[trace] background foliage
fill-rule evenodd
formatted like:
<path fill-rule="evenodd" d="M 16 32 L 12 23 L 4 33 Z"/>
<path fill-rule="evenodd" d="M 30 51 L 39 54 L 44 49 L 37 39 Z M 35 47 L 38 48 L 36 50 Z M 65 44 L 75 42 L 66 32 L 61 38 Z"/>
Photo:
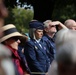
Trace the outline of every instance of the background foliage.
<path fill-rule="evenodd" d="M 65 20 L 70 18 L 76 20 L 76 0 L 45 0 L 46 1 L 42 0 L 37 0 L 39 1 L 35 0 L 5 0 L 5 4 L 9 9 L 9 13 L 10 13 L 8 18 L 6 20 L 5 24 L 12 23 L 14 23 L 17 27 L 19 31 L 28 32 L 28 24 L 30 20 L 32 20 L 34 15 L 36 14 L 37 16 L 35 17 L 38 17 L 38 20 L 41 20 L 42 17 L 43 20 L 42 21 L 47 18 L 49 19 L 49 16 L 51 20 L 58 20 L 64 23 Z M 24 8 L 25 9 L 19 8 L 16 7 L 20 5 L 22 8 L 25 4 L 29 5 L 33 5 L 35 9 L 34 10 L 38 12 L 37 14 L 35 13 L 31 10 Z M 52 5 L 48 3 L 50 3 L 50 1 L 54 2 L 53 3 Z M 42 16 L 43 13 L 45 16 Z M 49 15 L 48 13 L 46 12 L 49 12 Z M 46 10 L 51 10 L 49 11 Z M 50 12 L 52 12 L 51 14 Z M 18 1 L 20 2 L 17 2 Z M 42 5 L 43 4 L 45 5 Z M 45 7 L 47 8 L 44 8 Z"/>
<path fill-rule="evenodd" d="M 11 9 L 9 7 L 9 15 L 7 19 L 6 17 L 5 24 L 7 24 L 11 23 L 16 25 L 17 29 L 21 32 L 28 32 L 29 25 L 28 27 L 29 22 L 33 19 L 33 10 L 29 9 L 25 9 L 16 7 Z"/>
<path fill-rule="evenodd" d="M 52 19 L 54 20 L 58 20 L 64 22 L 65 20 L 70 18 L 76 20 L 76 3 L 75 5 L 76 1 L 76 0 L 56 0 L 54 8 L 52 15 Z"/>

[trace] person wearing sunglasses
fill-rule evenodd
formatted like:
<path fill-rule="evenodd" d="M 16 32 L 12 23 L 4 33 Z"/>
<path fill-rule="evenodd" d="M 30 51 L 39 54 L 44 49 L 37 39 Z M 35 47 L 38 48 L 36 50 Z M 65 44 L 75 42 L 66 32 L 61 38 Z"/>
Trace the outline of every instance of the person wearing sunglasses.
<path fill-rule="evenodd" d="M 18 53 L 18 45 L 24 41 L 25 43 L 27 39 L 27 37 L 19 33 L 16 28 L 15 25 L 11 24 L 7 24 L 9 25 L 6 25 L 2 27 L 3 33 L 4 35 L 1 37 L 0 42 L 5 45 L 9 50 L 10 48 L 10 50 L 12 53 L 11 58 L 12 56 L 12 60 L 15 65 L 16 73 L 18 73 L 18 75 L 21 75 L 28 74 L 26 70 L 25 65 L 20 57 Z"/>

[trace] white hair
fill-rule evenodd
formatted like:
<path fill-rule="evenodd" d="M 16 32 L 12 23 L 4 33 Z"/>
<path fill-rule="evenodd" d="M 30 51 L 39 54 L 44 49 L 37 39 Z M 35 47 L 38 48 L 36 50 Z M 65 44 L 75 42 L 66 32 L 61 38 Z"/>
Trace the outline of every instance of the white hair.
<path fill-rule="evenodd" d="M 56 39 L 55 44 L 56 42 L 57 55 L 56 56 L 57 62 L 63 62 L 63 63 L 67 62 L 71 63 L 69 62 L 76 63 L 76 31 L 65 29 L 63 29 L 59 31 L 56 35 Z"/>
<path fill-rule="evenodd" d="M 34 28 L 30 28 L 29 31 L 29 37 L 35 39 L 35 33 L 36 29 Z"/>
<path fill-rule="evenodd" d="M 55 44 L 56 42 L 56 47 L 59 48 L 57 47 L 61 45 L 65 42 L 72 41 L 74 39 L 75 41 L 76 37 L 76 31 L 67 29 L 61 29 L 61 30 L 57 32 L 56 37 Z"/>
<path fill-rule="evenodd" d="M 47 20 L 43 22 L 44 26 L 44 28 L 49 26 L 49 23 L 53 21 L 51 20 Z"/>

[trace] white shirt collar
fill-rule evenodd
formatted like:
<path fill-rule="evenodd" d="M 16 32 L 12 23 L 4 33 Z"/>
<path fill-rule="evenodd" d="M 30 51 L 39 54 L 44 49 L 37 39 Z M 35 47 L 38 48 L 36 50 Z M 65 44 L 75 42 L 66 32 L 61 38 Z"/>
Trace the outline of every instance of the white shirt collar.
<path fill-rule="evenodd" d="M 41 39 L 36 40 L 38 39 L 35 40 L 39 43 Z"/>

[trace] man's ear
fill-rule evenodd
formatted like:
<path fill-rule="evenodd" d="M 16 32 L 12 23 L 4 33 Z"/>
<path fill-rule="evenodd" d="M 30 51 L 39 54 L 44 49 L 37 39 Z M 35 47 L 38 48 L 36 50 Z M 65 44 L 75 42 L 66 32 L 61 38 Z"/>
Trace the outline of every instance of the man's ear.
<path fill-rule="evenodd" d="M 48 32 L 47 28 L 44 28 L 44 31 L 47 32 Z"/>

